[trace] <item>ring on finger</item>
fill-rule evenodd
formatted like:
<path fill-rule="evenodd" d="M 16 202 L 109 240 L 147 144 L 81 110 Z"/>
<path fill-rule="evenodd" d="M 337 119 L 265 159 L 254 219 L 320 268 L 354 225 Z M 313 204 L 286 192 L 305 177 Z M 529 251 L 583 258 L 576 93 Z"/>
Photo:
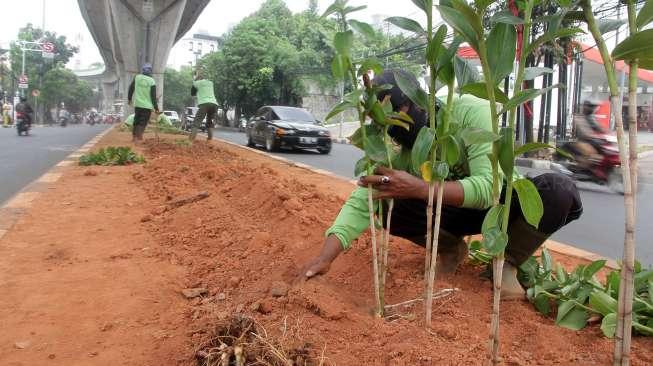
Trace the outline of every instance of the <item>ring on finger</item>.
<path fill-rule="evenodd" d="M 390 177 L 386 176 L 382 176 L 380 180 L 381 183 L 384 184 L 389 184 L 390 182 Z"/>

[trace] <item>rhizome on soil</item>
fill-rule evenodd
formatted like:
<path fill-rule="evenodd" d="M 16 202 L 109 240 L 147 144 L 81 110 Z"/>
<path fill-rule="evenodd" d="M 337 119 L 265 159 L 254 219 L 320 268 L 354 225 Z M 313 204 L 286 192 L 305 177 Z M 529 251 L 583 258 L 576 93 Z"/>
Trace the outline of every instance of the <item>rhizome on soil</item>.
<path fill-rule="evenodd" d="M 333 264 L 328 274 L 305 282 L 296 280 L 300 268 L 320 251 L 326 230 L 353 188 L 349 183 L 329 178 L 232 147 L 201 142 L 188 146 L 164 140 L 145 143 L 146 163 L 132 175 L 145 191 L 152 205 L 143 223 L 160 244 L 159 257 L 185 267 L 188 275 L 180 283 L 181 288 L 206 288 L 206 295 L 192 299 L 187 312 L 191 349 L 199 364 L 220 365 L 224 356 L 231 360 L 224 364 L 236 364 L 236 348 L 242 346 L 246 364 L 342 364 L 400 364 L 423 365 L 480 363 L 486 358 L 486 339 L 490 320 L 491 284 L 479 276 L 483 269 L 466 263 L 454 275 L 440 276 L 436 289 L 457 288 L 455 293 L 434 303 L 432 331 L 425 331 L 421 319 L 421 304 L 413 303 L 394 312 L 391 319 L 383 321 L 372 316 L 373 295 L 369 237 L 366 233 Z M 602 364 L 610 361 L 612 342 L 602 337 L 597 326 L 576 332 L 557 327 L 552 321 L 536 313 L 527 302 L 506 302 L 502 307 L 502 353 L 506 362 L 519 364 L 584 362 Z M 422 297 L 423 249 L 394 237 L 391 243 L 387 289 L 388 304 Z M 653 341 L 636 338 L 633 364 L 650 364 L 653 360 Z M 177 207 L 174 202 L 190 202 Z"/>

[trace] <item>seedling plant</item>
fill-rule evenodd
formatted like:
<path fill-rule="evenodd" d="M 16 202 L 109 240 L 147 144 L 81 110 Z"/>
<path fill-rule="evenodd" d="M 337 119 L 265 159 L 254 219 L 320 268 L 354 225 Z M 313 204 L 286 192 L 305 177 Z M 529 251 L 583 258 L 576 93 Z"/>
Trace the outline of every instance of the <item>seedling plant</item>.
<path fill-rule="evenodd" d="M 102 148 L 96 152 L 92 152 L 84 155 L 79 158 L 79 165 L 83 166 L 98 165 L 106 166 L 123 165 L 128 165 L 136 163 L 144 163 L 145 161 L 144 157 L 136 153 L 129 147 L 112 147 Z"/>

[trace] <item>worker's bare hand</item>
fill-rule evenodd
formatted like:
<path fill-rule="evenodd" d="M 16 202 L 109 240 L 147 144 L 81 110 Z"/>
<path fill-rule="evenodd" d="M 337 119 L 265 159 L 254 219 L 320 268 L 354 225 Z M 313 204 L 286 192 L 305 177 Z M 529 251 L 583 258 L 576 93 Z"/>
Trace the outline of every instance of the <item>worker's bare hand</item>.
<path fill-rule="evenodd" d="M 301 268 L 299 275 L 299 280 L 306 280 L 319 275 L 327 273 L 330 268 L 331 262 L 319 256 L 314 258 Z"/>
<path fill-rule="evenodd" d="M 375 171 L 375 175 L 363 176 L 359 179 L 358 185 L 362 187 L 367 187 L 371 186 L 375 190 L 374 199 L 425 199 L 428 195 L 428 185 L 422 180 L 404 171 L 396 170 L 383 167 L 378 167 Z"/>

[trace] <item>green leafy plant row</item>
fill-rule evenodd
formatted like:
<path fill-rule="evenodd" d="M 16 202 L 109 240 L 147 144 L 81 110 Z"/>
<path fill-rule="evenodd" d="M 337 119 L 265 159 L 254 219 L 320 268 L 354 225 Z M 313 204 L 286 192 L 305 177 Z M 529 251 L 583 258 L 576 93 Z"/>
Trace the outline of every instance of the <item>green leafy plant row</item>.
<path fill-rule="evenodd" d="M 545 247 L 539 257 L 533 256 L 520 266 L 519 280 L 527 289 L 527 295 L 529 300 L 539 312 L 547 316 L 555 316 L 556 325 L 573 330 L 579 330 L 585 328 L 593 318 L 601 317 L 601 330 L 606 337 L 614 338 L 616 327 L 621 270 L 611 270 L 606 276 L 604 283 L 597 279 L 597 273 L 606 267 L 606 260 L 598 260 L 586 265 L 579 265 L 570 272 L 553 260 L 548 250 Z M 633 332 L 645 336 L 653 336 L 653 268 L 645 269 L 637 262 L 635 266 L 634 279 Z M 475 241 L 470 244 L 469 257 L 478 264 L 489 264 L 493 257 L 484 251 L 480 243 Z"/>
<path fill-rule="evenodd" d="M 145 161 L 144 157 L 135 153 L 130 147 L 108 147 L 106 148 L 102 148 L 96 152 L 92 152 L 84 155 L 79 158 L 79 165 L 84 166 L 99 165 L 104 166 L 127 165 L 139 163 L 144 163 Z"/>

